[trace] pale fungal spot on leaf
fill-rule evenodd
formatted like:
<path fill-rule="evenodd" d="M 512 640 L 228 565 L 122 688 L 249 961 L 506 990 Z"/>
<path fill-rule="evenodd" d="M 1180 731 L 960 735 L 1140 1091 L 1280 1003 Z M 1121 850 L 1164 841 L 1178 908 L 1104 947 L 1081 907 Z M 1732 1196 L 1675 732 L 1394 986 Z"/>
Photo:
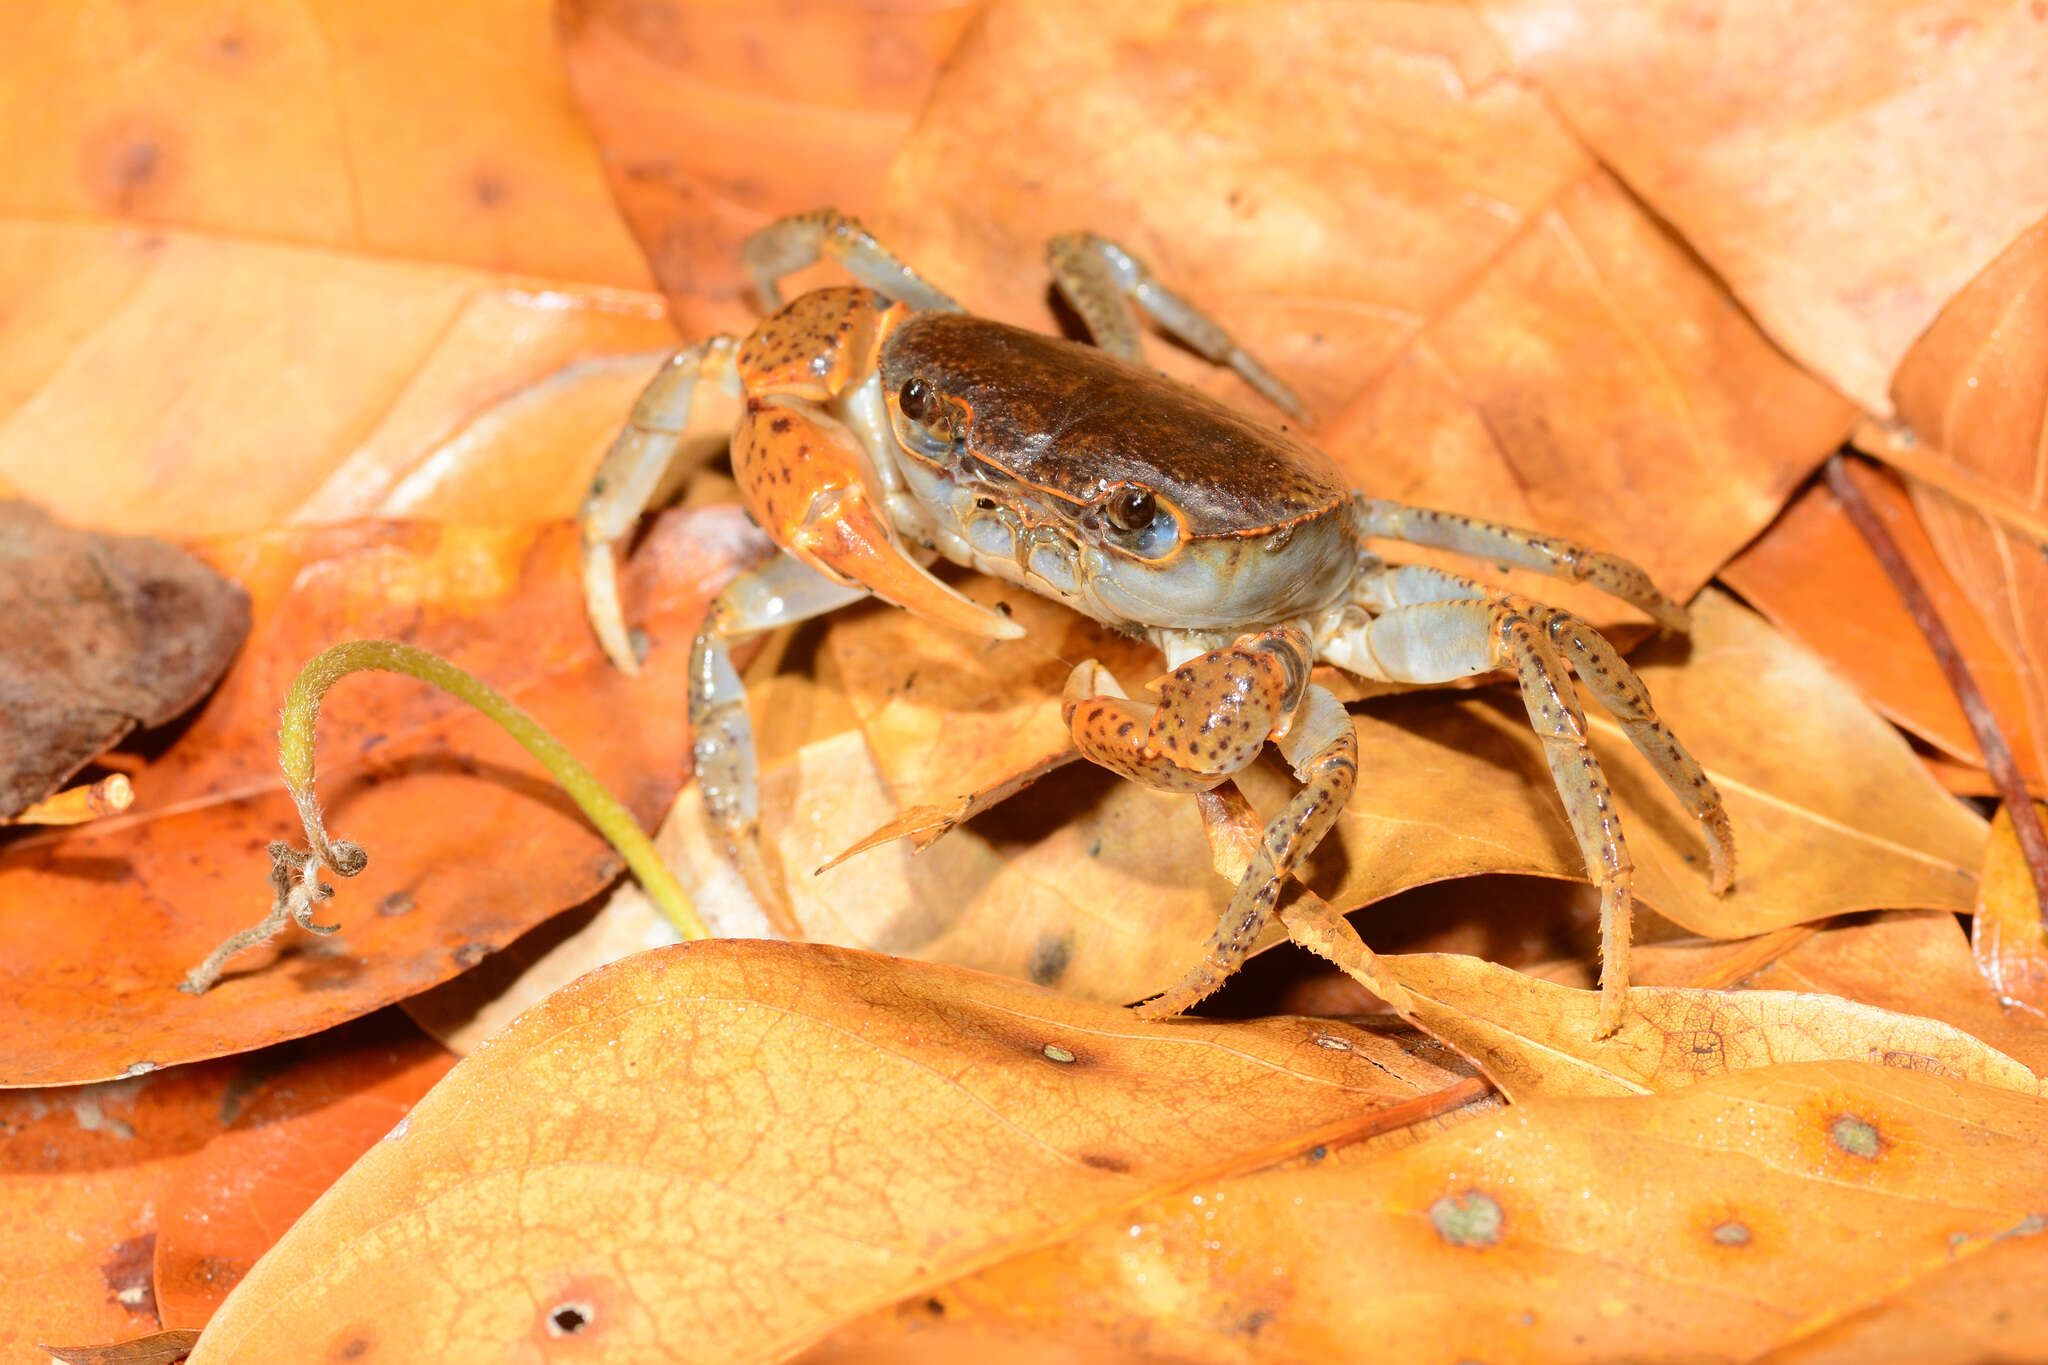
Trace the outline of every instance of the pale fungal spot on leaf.
<path fill-rule="evenodd" d="M 1840 1115 L 1833 1120 L 1829 1128 L 1830 1137 L 1835 1146 L 1847 1153 L 1864 1159 L 1875 1160 L 1881 1153 L 1881 1137 L 1875 1126 L 1860 1118 L 1850 1115 Z"/>
<path fill-rule="evenodd" d="M 1043 1055 L 1057 1063 L 1071 1063 L 1076 1060 L 1075 1054 L 1055 1044 L 1047 1043 L 1043 1049 Z"/>
<path fill-rule="evenodd" d="M 1431 1204 L 1429 1215 L 1434 1226 L 1445 1241 L 1458 1246 L 1484 1246 L 1498 1243 L 1505 1214 L 1497 1201 L 1482 1191 L 1468 1190 L 1463 1197 L 1445 1196 Z"/>
<path fill-rule="evenodd" d="M 1736 1219 L 1730 1219 L 1714 1227 L 1711 1232 L 1712 1239 L 1719 1245 L 1729 1247 L 1747 1246 L 1752 1239 L 1752 1234 L 1747 1225 Z"/>

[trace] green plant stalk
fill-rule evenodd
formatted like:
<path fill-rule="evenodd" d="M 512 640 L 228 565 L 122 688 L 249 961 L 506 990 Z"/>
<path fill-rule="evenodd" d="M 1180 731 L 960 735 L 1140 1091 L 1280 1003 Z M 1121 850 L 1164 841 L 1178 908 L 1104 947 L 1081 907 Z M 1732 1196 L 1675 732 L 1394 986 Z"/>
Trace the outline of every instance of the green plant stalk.
<path fill-rule="evenodd" d="M 624 860 L 641 886 L 685 941 L 713 936 L 635 818 L 572 753 L 526 712 L 489 685 L 430 651 L 391 640 L 356 640 L 330 647 L 304 665 L 288 693 L 280 730 L 279 757 L 289 789 L 299 809 L 315 854 L 330 866 L 346 873 L 348 859 L 330 847 L 315 796 L 315 728 L 326 691 L 342 677 L 360 671 L 393 671 L 427 682 L 458 698 L 493 720 L 541 763 Z"/>

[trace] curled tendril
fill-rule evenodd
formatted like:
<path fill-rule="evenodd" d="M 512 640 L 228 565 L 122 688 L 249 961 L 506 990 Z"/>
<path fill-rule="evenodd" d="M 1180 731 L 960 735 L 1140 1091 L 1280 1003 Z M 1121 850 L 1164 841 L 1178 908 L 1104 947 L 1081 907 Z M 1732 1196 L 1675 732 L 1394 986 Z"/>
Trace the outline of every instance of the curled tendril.
<path fill-rule="evenodd" d="M 494 689 L 433 653 L 395 641 L 365 640 L 336 645 L 307 663 L 290 689 L 280 735 L 280 761 L 310 847 L 302 851 L 280 841 L 268 844 L 272 906 L 262 921 L 227 937 L 178 987 L 197 996 L 214 986 L 229 958 L 274 938 L 293 924 L 318 935 L 332 935 L 343 926 L 316 923 L 313 908 L 334 895 L 333 887 L 320 879 L 324 870 L 343 878 L 359 874 L 369 862 L 366 850 L 352 841 L 329 838 L 314 790 L 314 733 L 325 690 L 348 673 L 369 670 L 397 671 L 433 684 L 487 715 L 537 758 L 623 858 L 650 897 L 686 940 L 709 938 L 710 933 L 632 815 L 572 754 L 527 714 Z"/>

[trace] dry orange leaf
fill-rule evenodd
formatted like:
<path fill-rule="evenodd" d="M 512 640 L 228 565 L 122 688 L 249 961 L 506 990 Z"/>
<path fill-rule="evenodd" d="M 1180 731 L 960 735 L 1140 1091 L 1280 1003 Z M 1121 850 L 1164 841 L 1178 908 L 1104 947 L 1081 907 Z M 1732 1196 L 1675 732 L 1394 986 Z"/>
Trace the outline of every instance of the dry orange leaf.
<path fill-rule="evenodd" d="M 316 1206 L 241 1284 L 207 1329 L 193 1364 L 334 1356 L 369 1362 L 571 1349 L 590 1359 L 628 1361 L 679 1348 L 702 1360 L 779 1359 L 853 1314 L 886 1304 L 1170 1188 L 1421 1114 L 1456 1077 L 1359 1028 L 1306 1020 L 1155 1024 L 1000 978 L 813 945 L 708 941 L 639 955 L 581 979 L 470 1057 Z"/>
<path fill-rule="evenodd" d="M 585 622 L 575 571 L 575 528 L 359 525 L 265 535 L 206 547 L 206 558 L 251 593 L 256 624 L 245 649 L 206 707 L 134 781 L 139 799 L 125 817 L 9 841 L 0 860 L 0 895 L 15 948 L 0 971 L 0 1084 L 23 1085 L 104 1078 L 251 1047 L 331 1026 L 452 976 L 544 917 L 588 897 L 619 871 L 618 859 L 511 739 L 452 699 L 408 679 L 358 680 L 329 700 L 322 728 L 321 790 L 330 828 L 370 849 L 370 865 L 335 901 L 343 933 L 249 953 L 203 998 L 176 989 L 184 974 L 230 932 L 259 918 L 265 897 L 262 847 L 298 831 L 274 756 L 277 709 L 299 665 L 321 648 L 350 636 L 394 635 L 444 654 L 495 684 L 548 725 L 645 822 L 663 809 L 688 771 L 688 751 L 680 697 L 689 637 L 711 591 L 761 543 L 734 508 L 678 512 L 658 523 L 627 576 L 642 618 L 662 640 L 641 679 L 624 679 L 601 657 Z"/>
<path fill-rule="evenodd" d="M 296 7 L 252 6 L 224 0 L 172 0 L 139 8 L 30 5 L 16 9 L 0 64 L 0 125 L 13 130 L 0 218 L 78 223 L 122 221 L 198 229 L 199 233 L 640 289 L 650 287 L 646 267 L 610 203 L 596 152 L 570 104 L 555 45 L 550 0 L 441 0 L 426 23 L 417 7 L 394 0 L 317 0 Z"/>
<path fill-rule="evenodd" d="M 329 1034 L 307 1056 L 240 1099 L 232 1123 L 166 1180 L 159 1195 L 153 1281 L 160 1320 L 174 1326 L 200 1328 L 249 1268 L 333 1181 L 398 1122 L 455 1062 L 455 1057 L 392 1011 Z"/>
<path fill-rule="evenodd" d="M 1045 618 L 1025 640 L 1001 647 L 944 637 L 884 608 L 852 613 L 824 625 L 821 656 L 838 660 L 855 707 L 868 717 L 865 749 L 848 736 L 809 745 L 764 775 L 763 827 L 812 937 L 996 970 L 1110 1002 L 1136 999 L 1170 985 L 1198 954 L 1230 888 L 1207 870 L 1207 852 L 1193 803 L 1114 782 L 1086 767 L 1059 773 L 914 857 L 906 846 L 870 848 L 813 877 L 809 873 L 899 814 L 884 780 L 914 800 L 949 793 L 949 760 L 990 783 L 1008 779 L 980 769 L 987 717 L 1027 717 L 1058 703 L 1048 688 L 1094 639 L 1087 627 L 1040 663 L 1061 612 L 968 580 L 968 588 Z M 1665 716 L 1707 765 L 1731 806 L 1740 854 L 1737 890 L 1725 899 L 1708 891 L 1698 833 L 1604 715 L 1593 712 L 1596 748 L 1613 779 L 1643 902 L 1697 933 L 1733 938 L 1845 910 L 1913 904 L 1969 909 L 1984 837 L 1982 822 L 1932 781 L 1897 733 L 1848 694 L 1819 661 L 1725 596 L 1709 590 L 1696 605 L 1692 639 L 1659 644 L 1636 659 Z M 1355 712 L 1364 778 L 1331 837 L 1308 862 L 1308 881 L 1344 911 L 1430 881 L 1501 871 L 1579 878 L 1584 873 L 1536 739 L 1513 699 L 1422 695 L 1376 701 Z M 758 922 L 687 791 L 673 817 L 693 895 L 728 926 Z M 1292 782 L 1271 763 L 1240 778 L 1263 809 L 1276 809 Z M 955 706 L 967 713 L 963 751 L 947 748 Z M 999 670 L 979 664 L 1008 650 L 1018 662 Z M 1132 687 L 1152 675 L 1147 666 L 1123 674 Z"/>
<path fill-rule="evenodd" d="M 1929 778 L 1899 734 L 1848 694 L 1819 661 L 1721 593 L 1710 589 L 1695 602 L 1690 641 L 1653 643 L 1633 659 L 1664 717 L 1713 776 L 1729 807 L 1738 849 L 1737 885 L 1726 898 L 1709 892 L 1699 834 L 1608 718 L 1590 709 L 1594 747 L 1610 777 L 1636 871 L 1636 895 L 1659 913 L 1698 934 L 1734 938 L 1851 909 L 1921 905 L 1968 910 L 1984 839 L 1983 823 Z M 1371 902 L 1405 886 L 1488 870 L 1582 877 L 1583 872 L 1537 742 L 1517 702 L 1489 697 L 1403 697 L 1369 703 L 1357 714 L 1362 781 L 1328 840 L 1310 859 L 1307 880 L 1341 910 Z M 1284 775 L 1261 766 L 1250 789 L 1263 809 L 1279 794 Z"/>
<path fill-rule="evenodd" d="M 1755 1365 L 1985 1365 L 1989 1362 L 2020 1362 L 2038 1358 L 2048 1331 L 2048 1262 L 2048 1218 L 2037 1213 L 1996 1238 L 1974 1240 L 1957 1250 L 1946 1264 L 1898 1283 L 1882 1284 L 1856 1304 L 1823 1310 L 1801 1323 L 1791 1343 L 1756 1359 Z"/>
<path fill-rule="evenodd" d="M 1642 1094 L 1690 1085 L 1727 1072 L 1796 1062 L 1854 1060 L 1935 1073 L 2034 1095 L 2041 1083 L 2030 1069 L 1947 1023 L 1876 1008 L 1847 999 L 1788 991 L 1731 991 L 1641 986 L 1632 990 L 1620 1030 L 1610 1038 L 1595 1040 L 1598 994 L 1544 981 L 1471 956 L 1433 955 L 1377 955 L 1375 965 L 1406 989 L 1406 1015 L 1477 1062 L 1512 1101 L 1545 1096 L 1585 1097 Z"/>
<path fill-rule="evenodd" d="M 1900 367 L 1893 389 L 1901 417 L 1917 438 L 1912 468 L 1941 478 L 1941 489 L 1915 478 L 1913 501 L 1942 560 L 2016 664 L 2033 734 L 2032 772 L 2048 771 L 2048 590 L 2048 543 L 2038 528 L 2048 524 L 2048 221 L 2027 232 L 1946 308 Z M 2025 512 L 2034 531 L 2017 530 L 2008 512 Z"/>
<path fill-rule="evenodd" d="M 1475 12 L 1462 6 L 1102 5 L 1032 2 L 993 4 L 961 42 L 892 170 L 878 230 L 905 258 L 982 313 L 1042 329 L 1055 328 L 1041 256 L 1047 235 L 1086 227 L 1121 239 L 1299 389 L 1327 423 L 1320 440 L 1359 485 L 1377 494 L 1578 536 L 1640 561 L 1666 589 L 1687 597 L 1773 515 L 1783 498 L 1848 428 L 1849 407 L 1776 353 L 1693 258 L 1589 158 L 1537 88 L 1519 78 Z M 1270 414 L 1238 381 L 1157 343 L 1153 362 Z M 1513 586 L 1608 622 L 1624 610 L 1588 592 L 1517 577 Z"/>
<path fill-rule="evenodd" d="M 80 526 L 185 537 L 244 533 L 291 521 L 403 515 L 521 523 L 570 514 L 624 410 L 675 336 L 568 96 L 547 0 L 453 0 L 422 16 L 387 0 L 258 11 L 216 0 L 169 0 L 138 11 L 33 5 L 18 14 L 0 63 L 0 116 L 18 135 L 0 211 L 0 474 Z"/>
<path fill-rule="evenodd" d="M 1087 764 L 1068 767 L 919 853 L 909 842 L 888 843 L 819 869 L 897 814 L 896 805 L 860 732 L 851 731 L 808 745 L 763 773 L 761 805 L 765 852 L 781 864 L 806 938 L 1002 973 L 1095 1001 L 1120 1004 L 1154 993 L 1177 978 L 1224 910 L 1231 887 L 1213 873 L 1197 811 L 1189 800 L 1127 783 Z M 694 901 L 720 933 L 766 934 L 765 925 L 708 829 L 698 790 L 686 789 L 667 823 L 678 838 L 673 857 Z"/>
<path fill-rule="evenodd" d="M 1588 145 L 1675 227 L 1787 350 L 1872 412 L 1887 414 L 1894 370 L 1945 304 L 2048 208 L 2048 69 L 2037 58 L 2048 37 L 2048 12 L 2003 0 L 1804 0 L 1741 0 L 1704 11 L 1684 0 L 1485 0 L 1481 10 L 1524 74 L 1541 82 Z"/>
<path fill-rule="evenodd" d="M 159 1327 L 152 1285 L 152 1261 L 159 1203 L 180 1165 L 227 1125 L 235 1115 L 234 1087 L 246 1083 L 259 1059 L 232 1059 L 92 1086 L 11 1091 L 0 1095 L 0 1222 L 8 1231 L 0 1240 L 0 1360 L 46 1361 L 36 1346 L 122 1341 Z"/>
<path fill-rule="evenodd" d="M 757 319 L 739 261 L 740 243 L 776 216 L 829 205 L 857 215 L 871 209 L 890 158 L 929 89 L 933 75 L 974 11 L 966 0 L 798 0 L 769 9 L 705 0 L 564 0 L 559 9 L 563 55 L 578 98 L 603 151 L 605 171 L 683 330 L 692 336 L 750 328 Z"/>
<path fill-rule="evenodd" d="M 920 806 L 931 808 L 927 822 L 911 836 L 922 849 L 958 821 L 1002 800 L 1000 793 L 1079 756 L 1061 712 L 1061 694 L 1076 664 L 1093 658 L 1134 688 L 1165 672 L 1159 652 L 1033 593 L 974 574 L 957 585 L 971 599 L 999 608 L 1026 633 L 1016 640 L 993 640 L 930 628 L 906 612 L 884 608 L 841 614 L 824 627 L 824 648 L 890 791 L 909 817 Z"/>
<path fill-rule="evenodd" d="M 1781 629 L 1817 653 L 1877 711 L 1939 748 L 1981 769 L 1984 764 L 1975 736 L 1924 635 L 1919 631 L 1877 559 L 1825 485 L 1815 484 L 1794 501 L 1771 528 L 1720 572 L 1720 577 Z M 2019 762 L 2035 782 L 2044 782 L 2041 751 L 2033 742 L 2024 696 L 2010 657 L 1940 561 L 1900 483 L 1851 460 L 1844 467 L 1881 516 L 1954 637 L 1974 680 L 1987 697 Z"/>
<path fill-rule="evenodd" d="M 562 288 L 473 271 L 255 242 L 82 223 L 0 222 L 0 302 L 18 322 L 0 334 L 0 470 L 62 517 L 87 527 L 188 537 L 246 533 L 288 521 L 402 515 L 521 523 L 570 514 L 622 415 L 674 336 L 653 294 Z"/>
<path fill-rule="evenodd" d="M 1635 979 L 1648 984 L 1684 985 L 1709 980 L 1732 986 L 1839 997 L 1881 1009 L 1944 1021 L 2041 1073 L 2048 1070 L 2048 1029 L 2024 1012 L 2004 1009 L 1979 978 L 1965 933 L 1951 912 L 1899 911 L 1850 918 L 1812 927 L 1812 933 L 1758 959 L 1756 950 L 1771 939 L 1732 942 L 1671 942 L 1647 946 L 1634 957 Z"/>
<path fill-rule="evenodd" d="M 2048 1187 L 2039 1145 L 2048 1134 L 2048 1105 L 2038 1098 L 1946 1077 L 1832 1061 L 1732 1073 L 1666 1094 L 1619 1099 L 1545 1099 L 1511 1107 L 1398 1148 L 1345 1152 L 1200 1186 L 1102 1218 L 1058 1245 L 1021 1255 L 854 1324 L 802 1358 L 809 1365 L 867 1360 L 1005 1359 L 989 1351 L 1077 1347 L 1149 1362 L 1279 1362 L 1355 1358 L 1360 1342 L 1384 1360 L 1749 1360 L 1841 1303 L 1843 1284 L 1906 1289 L 1999 1240 L 2035 1229 Z M 1977 1302 L 2010 1302 L 2039 1293 L 2026 1265 Z"/>
<path fill-rule="evenodd" d="M 1971 931 L 1972 952 L 1986 984 L 2008 1012 L 2027 1015 L 2036 1026 L 2048 1030 L 2048 933 L 2044 933 L 2043 906 L 2015 834 L 2010 810 L 2002 806 L 1993 818 Z M 2048 803 L 2035 803 L 2040 817 L 2048 820 Z"/>

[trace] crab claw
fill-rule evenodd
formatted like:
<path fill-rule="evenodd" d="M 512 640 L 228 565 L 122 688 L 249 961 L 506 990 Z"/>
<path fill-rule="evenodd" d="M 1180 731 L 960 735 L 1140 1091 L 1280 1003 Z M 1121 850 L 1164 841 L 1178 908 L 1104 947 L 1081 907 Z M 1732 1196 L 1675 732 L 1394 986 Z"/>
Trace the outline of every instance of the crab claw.
<path fill-rule="evenodd" d="M 1015 638 L 1024 634 L 1021 625 L 974 601 L 933 576 L 906 551 L 869 494 L 864 458 L 853 436 L 830 417 L 806 404 L 753 401 L 734 436 L 731 459 L 747 507 L 761 526 L 792 555 L 843 585 L 858 587 L 934 623 L 990 638 Z"/>

